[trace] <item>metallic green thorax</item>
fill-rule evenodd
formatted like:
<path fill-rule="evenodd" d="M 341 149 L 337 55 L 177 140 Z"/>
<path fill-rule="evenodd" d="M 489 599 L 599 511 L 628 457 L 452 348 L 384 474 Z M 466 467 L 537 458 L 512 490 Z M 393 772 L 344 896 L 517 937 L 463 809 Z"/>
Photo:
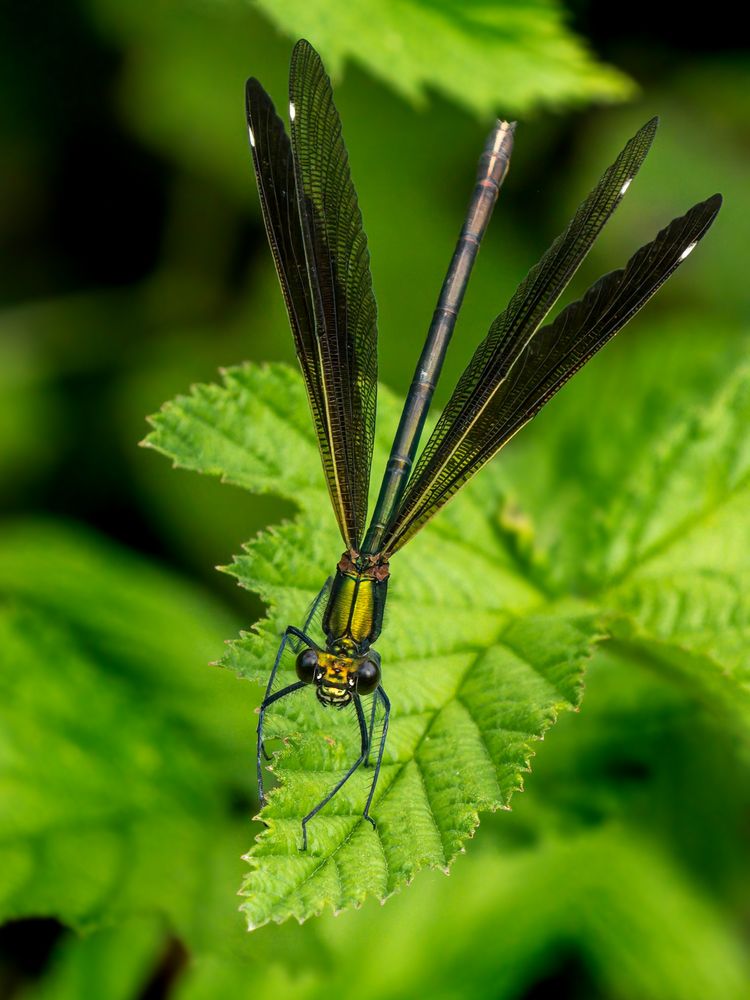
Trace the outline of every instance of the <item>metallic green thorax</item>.
<path fill-rule="evenodd" d="M 388 584 L 388 564 L 359 559 L 348 551 L 343 556 L 337 567 L 323 621 L 328 650 L 352 656 L 362 656 L 377 639 L 381 631 Z"/>

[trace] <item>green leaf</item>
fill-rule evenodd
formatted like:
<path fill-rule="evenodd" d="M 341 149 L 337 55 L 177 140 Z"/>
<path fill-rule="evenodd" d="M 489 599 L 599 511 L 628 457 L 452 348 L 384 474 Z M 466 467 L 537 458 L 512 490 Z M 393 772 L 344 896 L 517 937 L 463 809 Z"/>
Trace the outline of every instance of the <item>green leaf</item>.
<path fill-rule="evenodd" d="M 737 337 L 736 326 L 697 314 L 639 322 L 640 336 L 619 339 L 577 377 L 575 386 L 555 400 L 503 455 L 499 464 L 509 496 L 521 496 L 532 512 L 543 547 L 555 554 L 545 578 L 556 593 L 582 593 L 599 608 L 611 610 L 617 639 L 671 682 L 680 684 L 746 740 L 750 734 L 747 577 L 750 566 L 745 539 L 750 531 L 748 496 L 748 399 L 747 338 Z"/>
<path fill-rule="evenodd" d="M 576 106 L 596 101 L 623 101 L 637 89 L 627 74 L 596 59 L 585 42 L 566 25 L 567 13 L 558 0 L 517 0 L 503 3 L 415 0 L 362 0 L 354 4 L 331 4 L 321 0 L 288 0 L 284 5 L 265 0 L 202 4 L 194 7 L 164 6 L 157 9 L 142 0 L 123 5 L 115 0 L 89 0 L 89 6 L 103 29 L 131 49 L 125 93 L 130 113 L 157 142 L 177 143 L 196 161 L 214 160 L 215 151 L 199 149 L 209 136 L 208 145 L 234 143 L 234 130 L 229 132 L 212 84 L 229 95 L 248 74 L 265 66 L 263 81 L 286 73 L 288 63 L 268 59 L 268 46 L 280 55 L 284 51 L 272 26 L 287 35 L 286 52 L 299 37 L 307 37 L 320 51 L 331 75 L 341 77 L 345 63 L 352 60 L 412 104 L 425 105 L 429 90 L 443 95 L 484 120 L 495 115 L 525 114 L 540 108 Z M 200 125 L 201 143 L 184 131 L 185 114 Z"/>
<path fill-rule="evenodd" d="M 281 780 L 262 816 L 268 827 L 248 856 L 253 870 L 243 887 L 250 926 L 294 916 L 301 920 L 331 904 L 336 910 L 360 903 L 369 893 L 384 899 L 426 866 L 446 869 L 477 826 L 479 810 L 507 808 L 513 792 L 520 789 L 535 745 L 562 710 L 578 707 L 584 665 L 598 636 L 592 614 L 578 607 L 553 604 L 527 578 L 527 528 L 502 515 L 488 474 L 481 489 L 465 493 L 395 562 L 385 631 L 378 647 L 384 659 L 384 682 L 394 706 L 382 773 L 374 802 L 377 833 L 361 817 L 371 773 L 362 768 L 309 827 L 309 850 L 300 853 L 301 819 L 325 794 L 357 755 L 357 733 L 350 713 L 325 712 L 312 697 L 295 700 L 289 743 L 275 759 L 274 770 Z M 163 408 L 146 443 L 172 457 L 176 465 L 223 477 L 229 483 L 294 499 L 300 516 L 252 540 L 228 570 L 245 586 L 258 592 L 269 608 L 269 619 L 234 643 L 224 662 L 243 676 L 265 684 L 283 628 L 297 622 L 337 560 L 341 546 L 328 503 L 301 383 L 297 376 L 281 365 L 260 369 L 249 365 L 226 372 L 223 386 L 199 386 Z M 392 396 L 382 391 L 375 468 L 382 466 L 398 411 Z M 282 735 L 284 719 L 271 718 L 270 728 Z"/>
<path fill-rule="evenodd" d="M 498 464 L 510 496 L 518 497 L 534 522 L 539 545 L 555 555 L 547 579 L 554 576 L 556 590 L 597 593 L 603 588 L 602 554 L 617 539 L 622 495 L 632 478 L 641 479 L 641 465 L 653 463 L 655 451 L 691 409 L 705 406 L 747 356 L 747 343 L 738 338 L 736 322 L 720 322 L 696 309 L 691 313 L 677 295 L 665 306 L 670 289 L 669 282 L 654 305 L 662 310 L 643 314 L 577 375 L 574 385 L 559 394 L 505 450 Z M 706 324 L 711 323 L 711 337 L 705 337 Z"/>
<path fill-rule="evenodd" d="M 139 917 L 80 939 L 72 934 L 65 935 L 54 950 L 46 975 L 41 981 L 23 992 L 24 1000 L 76 1000 L 83 997 L 101 997 L 107 1000 L 127 1000 L 142 995 L 165 951 L 164 928 L 160 920 Z"/>
<path fill-rule="evenodd" d="M 580 995 L 694 999 L 709 996 L 743 999 L 750 968 L 735 915 L 742 902 L 747 866 L 744 838 L 748 799 L 747 767 L 732 759 L 732 736 L 717 734 L 707 719 L 695 718 L 676 688 L 665 685 L 633 658 L 613 664 L 610 644 L 597 652 L 588 671 L 585 711 L 561 718 L 554 735 L 554 752 L 540 755 L 531 793 L 518 799 L 512 812 L 485 821 L 468 855 L 459 859 L 448 880 L 438 873 L 426 873 L 382 908 L 372 900 L 361 909 L 308 922 L 303 929 L 290 923 L 238 938 L 236 950 L 217 954 L 201 946 L 172 987 L 180 1000 L 232 996 L 242 1000 L 263 995 L 367 1000 L 378 997 L 436 995 L 518 998 L 542 978 L 575 970 Z M 133 977 L 139 961 L 137 927 L 124 926 L 120 935 L 102 931 L 79 942 L 69 936 L 55 956 L 46 989 L 29 991 L 29 1000 L 75 1000 L 88 995 L 110 997 L 111 968 Z M 234 906 L 231 888 L 210 881 L 203 888 L 217 896 L 215 906 L 203 895 L 204 920 L 212 922 Z M 554 807 L 574 799 L 585 822 L 561 824 Z M 591 819 L 604 799 L 620 821 Z M 376 947 L 352 947 L 361 941 L 378 943 Z M 222 843 L 224 852 L 240 851 Z"/>
<path fill-rule="evenodd" d="M 202 593 L 79 528 L 31 522 L 4 529 L 0 538 L 0 641 L 3 651 L 0 702 L 0 913 L 4 919 L 51 914 L 73 927 L 86 928 L 141 912 L 164 915 L 187 936 L 194 936 L 209 884 L 216 878 L 214 844 L 227 849 L 227 800 L 232 792 L 248 795 L 243 738 L 250 711 L 241 688 L 231 676 L 205 666 L 220 650 L 220 637 L 234 622 Z"/>
<path fill-rule="evenodd" d="M 611 511 L 612 534 L 601 560 L 601 574 L 609 583 L 603 600 L 626 617 L 618 632 L 649 653 L 655 660 L 741 724 L 750 736 L 750 597 L 750 550 L 747 544 L 750 504 L 750 368 L 739 371 L 708 408 L 688 416 L 636 466 L 630 482 Z"/>
<path fill-rule="evenodd" d="M 625 74 L 596 62 L 579 39 L 566 26 L 563 8 L 553 0 L 493 3 L 446 0 L 438 4 L 427 0 L 392 0 L 387 5 L 376 0 L 332 6 L 324 0 L 296 0 L 280 5 L 270 0 L 255 0 L 258 7 L 293 39 L 306 36 L 319 48 L 332 72 L 338 73 L 345 60 L 351 57 L 410 101 L 424 103 L 427 89 L 436 90 L 481 116 L 495 115 L 500 106 L 513 115 L 540 106 L 577 104 L 591 100 L 621 100 L 631 95 L 634 87 Z"/>
<path fill-rule="evenodd" d="M 750 967 L 739 930 L 706 894 L 705 887 L 651 840 L 617 823 L 563 839 L 551 836 L 533 850 L 500 853 L 485 842 L 458 864 L 450 879 L 427 877 L 383 908 L 372 906 L 315 922 L 327 964 L 318 970 L 300 960 L 298 947 L 311 928 L 297 929 L 294 952 L 283 954 L 275 927 L 264 932 L 266 950 L 262 962 L 243 961 L 240 956 L 197 955 L 182 972 L 174 988 L 178 1000 L 208 1000 L 227 996 L 248 1000 L 264 995 L 320 1000 L 334 996 L 354 1000 L 414 996 L 471 996 L 510 1000 L 526 995 L 541 978 L 574 965 L 579 996 L 629 996 L 650 1000 L 698 1000 L 719 995 L 724 1000 L 745 1000 Z M 106 996 L 113 962 L 128 974 L 135 963 L 147 928 L 125 927 L 119 938 L 103 932 L 81 942 L 68 941 L 45 988 L 28 992 L 29 1000 L 78 1000 L 83 996 Z M 358 941 L 377 942 L 373 947 L 352 947 Z M 113 1000 L 124 994 L 121 987 L 112 991 Z M 500 941 L 502 947 L 488 947 L 487 941 Z"/>
<path fill-rule="evenodd" d="M 460 861 L 449 880 L 426 879 L 387 910 L 368 911 L 367 939 L 379 945 L 358 956 L 355 973 L 345 954 L 361 925 L 355 912 L 343 915 L 326 927 L 338 950 L 332 962 L 334 981 L 325 983 L 329 996 L 467 996 L 514 998 L 526 995 L 545 972 L 552 972 L 566 959 L 577 958 L 593 988 L 580 990 L 578 996 L 635 997 L 661 1000 L 665 997 L 696 1000 L 709 995 L 744 998 L 749 965 L 738 934 L 719 911 L 705 899 L 703 889 L 657 847 L 633 831 L 613 824 L 562 840 L 549 836 L 536 850 L 500 853 L 478 846 L 472 857 Z M 359 989 L 348 986 L 346 973 Z"/>

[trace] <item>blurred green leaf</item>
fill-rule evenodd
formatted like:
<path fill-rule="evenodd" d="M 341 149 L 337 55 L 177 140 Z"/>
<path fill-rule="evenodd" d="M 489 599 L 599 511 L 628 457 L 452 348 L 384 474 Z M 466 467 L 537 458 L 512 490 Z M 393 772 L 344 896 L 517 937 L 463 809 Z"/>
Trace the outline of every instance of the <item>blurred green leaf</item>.
<path fill-rule="evenodd" d="M 475 501 L 463 496 L 400 562 L 391 590 L 388 629 L 379 645 L 394 706 L 384 765 L 375 799 L 376 837 L 361 815 L 371 774 L 362 768 L 309 828 L 310 850 L 300 855 L 300 819 L 320 800 L 358 754 L 349 713 L 326 713 L 311 696 L 293 710 L 292 730 L 302 732 L 274 763 L 282 781 L 262 815 L 268 827 L 249 857 L 254 870 L 245 887 L 250 926 L 294 916 L 301 920 L 329 904 L 340 910 L 373 893 L 383 899 L 427 865 L 446 869 L 478 823 L 477 810 L 504 807 L 521 784 L 534 746 L 561 710 L 578 706 L 583 666 L 595 641 L 595 623 L 579 610 L 552 606 L 524 578 L 511 542 L 519 531 L 493 524 Z M 265 682 L 281 630 L 298 619 L 321 585 L 320 573 L 341 547 L 331 520 L 300 380 L 281 365 L 259 369 L 250 365 L 226 371 L 223 386 L 203 385 L 163 408 L 146 443 L 170 456 L 174 462 L 258 491 L 272 491 L 295 500 L 301 516 L 251 542 L 229 570 L 268 604 L 272 618 L 236 642 L 224 662 L 242 676 Z M 385 460 L 388 438 L 384 430 L 398 418 L 395 399 L 383 392 L 376 467 Z M 431 568 L 428 580 L 419 568 L 427 563 Z"/>
<path fill-rule="evenodd" d="M 633 466 L 651 460 L 651 455 L 689 408 L 701 406 L 726 383 L 727 373 L 735 370 L 747 354 L 748 340 L 738 335 L 737 322 L 716 322 L 697 312 L 692 315 L 678 308 L 665 315 L 658 298 L 644 317 L 640 316 L 577 375 L 575 385 L 561 392 L 505 450 L 499 462 L 506 493 L 531 513 L 540 546 L 555 555 L 548 568 L 557 590 L 596 593 L 602 586 L 601 555 L 617 532 L 617 519 L 611 505 L 633 475 Z M 707 322 L 712 334 L 706 337 Z"/>
<path fill-rule="evenodd" d="M 367 0 L 333 6 L 325 0 L 292 0 L 280 6 L 272 0 L 254 0 L 267 16 L 295 40 L 301 36 L 309 38 L 329 63 L 329 70 L 337 74 L 346 58 L 353 58 L 409 100 L 423 103 L 427 89 L 437 90 L 482 117 L 502 112 L 519 114 L 541 105 L 556 107 L 596 100 L 621 100 L 631 95 L 635 87 L 624 73 L 596 62 L 579 39 L 566 27 L 564 10 L 553 0 L 510 0 L 500 3 L 483 0 L 393 0 L 388 4 Z"/>
<path fill-rule="evenodd" d="M 0 313 L 0 498 L 4 500 L 17 494 L 50 458 L 58 441 L 64 417 L 61 412 L 60 402 L 45 383 L 44 365 L 25 340 L 18 336 L 14 338 L 7 336 L 9 312 Z"/>
<path fill-rule="evenodd" d="M 227 673 L 207 670 L 206 661 L 220 651 L 219 638 L 233 620 L 192 588 L 83 530 L 32 521 L 4 529 L 0 538 L 0 626 L 3 655 L 0 739 L 0 906 L 4 917 L 54 915 L 71 926 L 87 927 L 142 911 L 162 913 L 191 934 L 215 866 L 213 845 L 225 837 L 216 830 L 227 823 L 226 800 L 232 790 L 247 796 L 244 761 L 237 734 L 244 731 L 250 710 L 242 689 Z"/>
<path fill-rule="evenodd" d="M 97 997 L 103 1000 L 129 1000 L 140 995 L 150 980 L 159 961 L 165 953 L 164 926 L 157 918 L 145 919 L 141 917 L 124 921 L 116 927 L 80 938 L 72 934 L 66 935 L 55 949 L 46 975 L 39 983 L 23 991 L 24 1000 L 77 1000 L 84 997 Z"/>
<path fill-rule="evenodd" d="M 638 463 L 611 511 L 612 536 L 602 559 L 602 578 L 608 581 L 607 604 L 624 612 L 635 627 L 631 638 L 709 699 L 717 699 L 724 711 L 739 718 L 747 732 L 750 721 L 750 598 L 750 553 L 746 544 L 750 503 L 750 369 L 744 367 L 718 395 L 710 407 L 691 414 Z"/>
<path fill-rule="evenodd" d="M 600 101 L 621 101 L 633 95 L 635 86 L 625 73 L 598 61 L 568 26 L 565 8 L 556 0 L 507 0 L 499 3 L 486 0 L 393 0 L 387 5 L 371 0 L 332 5 L 320 0 L 297 0 L 283 4 L 265 0 L 154 7 L 140 0 L 124 6 L 115 0 L 88 0 L 103 28 L 138 47 L 130 77 L 135 115 L 161 144 L 170 137 L 188 149 L 197 162 L 214 156 L 197 134 L 186 137 L 183 126 L 186 119 L 201 121 L 210 144 L 225 141 L 215 90 L 201 85 L 215 82 L 225 90 L 235 74 L 257 73 L 260 62 L 268 64 L 268 77 L 275 77 L 283 63 L 259 49 L 250 67 L 240 68 L 243 59 L 249 61 L 259 35 L 267 35 L 273 49 L 281 53 L 282 47 L 267 26 L 268 21 L 287 35 L 290 44 L 304 35 L 319 49 L 332 75 L 340 76 L 345 62 L 352 59 L 406 100 L 423 105 L 429 90 L 443 95 L 482 118 L 502 114 L 522 114 L 544 107 L 562 107 Z M 160 107 L 152 101 L 158 92 L 166 99 L 169 90 L 180 107 Z M 179 73 L 182 86 L 176 91 L 169 83 Z M 150 90 L 153 107 L 142 106 Z M 205 75 L 209 65 L 217 79 Z"/>
<path fill-rule="evenodd" d="M 207 671 L 206 664 L 221 654 L 223 633 L 238 621 L 204 593 L 156 566 L 78 525 L 41 520 L 5 524 L 0 535 L 0 596 L 18 606 L 29 608 L 54 625 L 60 625 L 76 637 L 86 651 L 106 665 L 114 679 L 119 677 L 137 698 L 142 696 L 141 688 L 148 687 L 150 704 L 203 732 L 204 737 L 218 742 L 230 755 L 235 752 L 234 736 L 244 729 L 244 693 L 223 671 Z"/>
<path fill-rule="evenodd" d="M 398 899 L 398 911 L 368 909 L 368 938 L 379 946 L 357 956 L 356 988 L 347 988 L 345 976 L 352 973 L 345 956 L 358 922 L 356 913 L 342 915 L 335 926 L 329 918 L 323 926 L 343 965 L 338 979 L 325 985 L 337 994 L 367 998 L 425 995 L 445 997 L 471 995 L 515 999 L 539 979 L 572 958 L 582 965 L 589 988 L 574 995 L 690 1000 L 712 995 L 744 998 L 748 965 L 739 940 L 697 885 L 656 846 L 629 830 L 614 824 L 563 840 L 551 836 L 537 849 L 507 855 L 482 849 L 481 843 L 471 857 L 460 861 L 449 882 L 423 879 L 416 891 Z"/>
<path fill-rule="evenodd" d="M 736 360 L 746 354 L 747 339 L 735 337 L 732 345 L 726 326 L 718 330 L 725 347 L 717 352 L 714 337 L 705 337 L 705 322 L 675 319 L 675 324 L 697 339 L 688 358 L 681 335 L 652 326 L 662 339 L 614 343 L 604 364 L 597 361 L 579 377 L 577 388 L 539 418 L 521 449 L 510 448 L 503 462 L 507 488 L 513 495 L 515 482 L 523 485 L 522 495 L 542 524 L 540 535 L 556 556 L 551 566 L 556 590 L 577 592 L 620 615 L 616 631 L 622 642 L 636 643 L 640 656 L 671 678 L 689 686 L 693 694 L 747 734 L 750 720 L 748 695 L 750 619 L 746 595 L 750 566 L 745 539 L 749 530 L 747 425 L 750 418 L 749 369 Z M 736 371 L 728 380 L 720 375 L 732 360 Z M 711 389 L 716 397 L 707 408 L 704 400 Z M 611 405 L 618 398 L 628 401 L 626 406 Z"/>
<path fill-rule="evenodd" d="M 457 865 L 449 880 L 431 874 L 384 909 L 369 903 L 361 910 L 323 918 L 316 924 L 329 962 L 324 972 L 278 951 L 277 928 L 267 929 L 265 962 L 254 963 L 213 955 L 199 955 L 180 976 L 173 994 L 181 1000 L 200 1000 L 228 996 L 249 1000 L 263 993 L 313 1000 L 334 996 L 354 1000 L 376 1000 L 424 995 L 439 997 L 491 997 L 495 1000 L 515 1000 L 540 979 L 574 963 L 578 970 L 576 996 L 638 997 L 647 1000 L 702 1000 L 706 996 L 743 1000 L 750 967 L 739 935 L 693 879 L 648 838 L 614 824 L 561 840 L 551 835 L 537 848 L 503 856 L 486 843 Z M 92 962 L 107 954 L 115 958 L 114 941 L 105 939 L 93 946 L 86 942 L 68 951 L 67 960 L 84 983 L 104 981 L 92 977 Z M 52 990 L 40 996 L 66 1000 L 82 994 Z M 295 928 L 298 943 L 310 930 Z"/>

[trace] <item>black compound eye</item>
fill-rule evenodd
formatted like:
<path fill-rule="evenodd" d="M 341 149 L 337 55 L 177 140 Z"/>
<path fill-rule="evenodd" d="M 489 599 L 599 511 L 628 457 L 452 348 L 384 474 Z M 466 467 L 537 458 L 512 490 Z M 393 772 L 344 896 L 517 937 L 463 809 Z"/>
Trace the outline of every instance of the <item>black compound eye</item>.
<path fill-rule="evenodd" d="M 379 655 L 372 650 L 362 662 L 354 673 L 354 677 L 356 682 L 356 689 L 359 694 L 369 694 L 375 691 L 379 684 L 381 678 L 380 661 Z"/>
<path fill-rule="evenodd" d="M 300 652 L 296 659 L 296 672 L 299 679 L 307 684 L 313 683 L 315 678 L 315 674 L 318 664 L 318 655 L 316 650 L 308 648 Z"/>

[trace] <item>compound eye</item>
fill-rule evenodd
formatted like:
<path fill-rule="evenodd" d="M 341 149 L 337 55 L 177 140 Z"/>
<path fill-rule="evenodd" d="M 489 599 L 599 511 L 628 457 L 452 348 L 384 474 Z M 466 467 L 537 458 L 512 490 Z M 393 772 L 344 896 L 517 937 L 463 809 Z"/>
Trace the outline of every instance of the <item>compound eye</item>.
<path fill-rule="evenodd" d="M 318 664 L 318 655 L 316 650 L 308 648 L 300 652 L 296 659 L 296 672 L 299 679 L 307 684 L 312 684 L 315 678 L 315 674 Z"/>
<path fill-rule="evenodd" d="M 380 658 L 376 651 L 371 651 L 362 662 L 354 673 L 354 677 L 356 682 L 356 689 L 359 694 L 369 694 L 375 691 L 379 684 L 381 679 Z"/>

